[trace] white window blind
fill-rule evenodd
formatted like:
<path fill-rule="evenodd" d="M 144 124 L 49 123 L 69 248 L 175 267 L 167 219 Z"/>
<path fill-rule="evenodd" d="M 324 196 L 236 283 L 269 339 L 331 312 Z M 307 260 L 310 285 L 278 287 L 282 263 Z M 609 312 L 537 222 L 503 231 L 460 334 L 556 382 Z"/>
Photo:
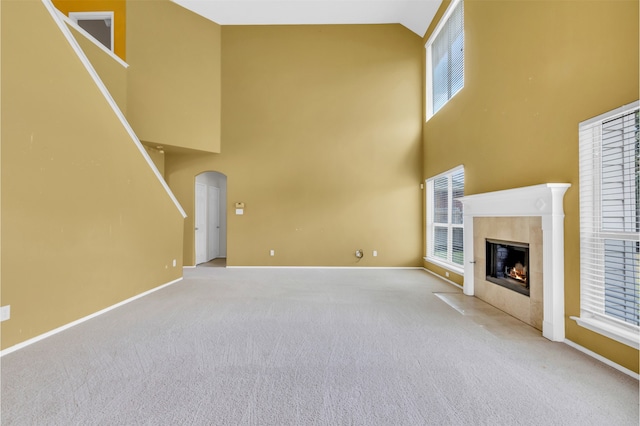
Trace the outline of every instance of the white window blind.
<path fill-rule="evenodd" d="M 461 166 L 427 180 L 427 260 L 441 264 L 462 274 L 463 256 L 463 210 L 462 203 L 457 199 L 464 195 L 464 170 Z"/>
<path fill-rule="evenodd" d="M 441 25 L 437 27 L 426 45 L 427 55 L 427 118 L 431 117 L 457 93 L 464 87 L 464 8 L 463 1 L 453 1 L 441 21 Z"/>
<path fill-rule="evenodd" d="M 637 336 L 640 329 L 640 166 L 639 158 L 640 148 L 640 119 L 638 102 L 582 123 L 579 127 L 580 151 L 580 197 L 581 319 L 601 322 L 608 329 L 623 336 Z"/>

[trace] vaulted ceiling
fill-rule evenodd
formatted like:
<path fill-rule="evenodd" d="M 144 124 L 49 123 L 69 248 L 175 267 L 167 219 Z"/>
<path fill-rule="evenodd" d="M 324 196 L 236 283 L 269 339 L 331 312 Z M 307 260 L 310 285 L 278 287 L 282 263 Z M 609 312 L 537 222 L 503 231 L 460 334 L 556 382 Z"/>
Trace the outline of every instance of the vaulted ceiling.
<path fill-rule="evenodd" d="M 383 24 L 396 23 L 401 24 L 421 37 L 423 37 L 442 0 L 171 0 L 182 6 L 221 25 L 269 25 L 314 24 Z"/>

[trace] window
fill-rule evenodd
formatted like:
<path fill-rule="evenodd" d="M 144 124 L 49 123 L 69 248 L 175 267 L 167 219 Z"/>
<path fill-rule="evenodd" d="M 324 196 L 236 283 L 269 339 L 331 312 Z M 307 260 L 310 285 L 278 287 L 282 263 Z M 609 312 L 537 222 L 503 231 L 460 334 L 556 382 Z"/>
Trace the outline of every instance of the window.
<path fill-rule="evenodd" d="M 639 344 L 640 318 L 640 128 L 639 102 L 637 102 L 581 123 L 579 127 L 580 153 L 580 259 L 581 311 L 580 318 L 575 318 L 580 325 L 637 348 Z"/>
<path fill-rule="evenodd" d="M 426 260 L 438 264 L 461 274 L 463 273 L 463 205 L 458 199 L 464 195 L 464 168 L 460 166 L 456 168 L 427 180 L 427 255 Z"/>
<path fill-rule="evenodd" d="M 113 51 L 114 32 L 113 21 L 114 12 L 69 12 L 69 18 L 76 23 L 83 29 L 109 50 Z"/>
<path fill-rule="evenodd" d="M 453 0 L 439 24 L 434 31 L 426 45 L 427 93 L 427 119 L 429 119 L 457 93 L 464 87 L 464 10 L 463 0 Z"/>

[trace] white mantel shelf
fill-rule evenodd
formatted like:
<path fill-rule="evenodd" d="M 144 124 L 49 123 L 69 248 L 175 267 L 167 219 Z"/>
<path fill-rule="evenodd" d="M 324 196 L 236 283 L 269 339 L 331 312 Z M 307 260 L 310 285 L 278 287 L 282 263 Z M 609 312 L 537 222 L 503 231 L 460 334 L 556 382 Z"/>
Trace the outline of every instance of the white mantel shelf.
<path fill-rule="evenodd" d="M 564 195 L 571 184 L 565 183 L 549 183 L 544 184 L 466 196 L 459 199 L 464 204 L 464 245 L 465 249 L 464 260 L 464 294 L 474 296 L 474 268 L 475 260 L 473 239 L 474 235 L 473 224 L 473 217 L 511 217 L 526 216 L 531 217 L 540 216 L 542 220 L 543 242 L 543 316 L 542 333 L 545 338 L 554 341 L 565 341 L 564 302 L 564 218 L 563 201 Z"/>

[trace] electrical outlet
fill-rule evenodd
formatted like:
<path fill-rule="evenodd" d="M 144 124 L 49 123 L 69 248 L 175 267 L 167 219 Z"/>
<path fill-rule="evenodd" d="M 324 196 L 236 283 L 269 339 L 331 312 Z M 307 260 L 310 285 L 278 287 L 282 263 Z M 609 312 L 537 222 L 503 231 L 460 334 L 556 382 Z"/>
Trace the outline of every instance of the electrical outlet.
<path fill-rule="evenodd" d="M 273 250 L 270 250 L 270 256 L 275 256 L 275 250 L 271 249 Z"/>
<path fill-rule="evenodd" d="M 449 277 L 449 272 L 445 272 L 445 276 L 448 277 Z"/>
<path fill-rule="evenodd" d="M 176 267 L 177 263 L 176 259 L 173 259 L 173 267 Z"/>
<path fill-rule="evenodd" d="M 373 256 L 376 257 L 378 254 L 377 250 L 374 250 L 373 252 Z"/>
<path fill-rule="evenodd" d="M 0 322 L 11 319 L 10 318 L 10 305 L 7 305 L 0 308 Z"/>

